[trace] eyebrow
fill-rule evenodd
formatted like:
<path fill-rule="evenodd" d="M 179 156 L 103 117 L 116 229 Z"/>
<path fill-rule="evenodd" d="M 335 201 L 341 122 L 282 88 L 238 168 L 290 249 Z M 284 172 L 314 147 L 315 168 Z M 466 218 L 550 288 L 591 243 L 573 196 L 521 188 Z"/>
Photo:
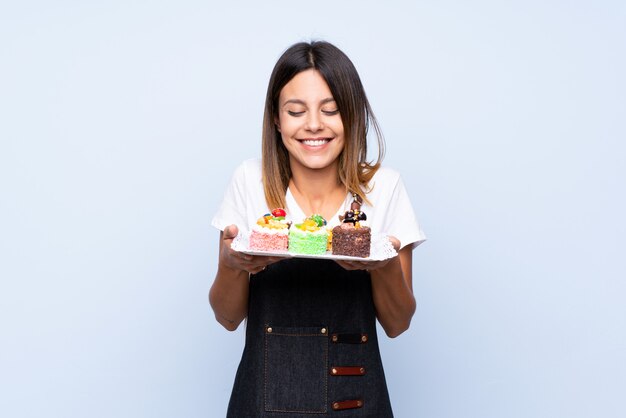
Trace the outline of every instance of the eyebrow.
<path fill-rule="evenodd" d="M 285 102 L 283 105 L 284 106 L 290 103 L 292 103 L 302 105 L 306 105 L 305 102 L 299 99 L 290 99 L 286 101 Z M 336 100 L 335 99 L 331 97 L 321 100 L 320 103 L 322 105 L 330 102 L 334 102 Z"/>

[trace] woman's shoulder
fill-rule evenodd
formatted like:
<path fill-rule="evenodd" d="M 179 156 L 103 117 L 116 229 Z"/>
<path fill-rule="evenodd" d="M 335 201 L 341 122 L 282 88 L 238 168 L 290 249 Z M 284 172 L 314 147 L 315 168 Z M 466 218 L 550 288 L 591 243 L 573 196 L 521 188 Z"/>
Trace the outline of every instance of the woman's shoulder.
<path fill-rule="evenodd" d="M 234 177 L 239 179 L 252 180 L 260 180 L 262 175 L 262 167 L 260 158 L 253 158 L 242 161 L 236 168 L 234 172 Z"/>
<path fill-rule="evenodd" d="M 239 164 L 237 170 L 243 170 L 247 172 L 261 172 L 261 167 L 262 167 L 260 158 L 251 158 L 245 160 Z"/>
<path fill-rule="evenodd" d="M 380 166 L 372 178 L 371 182 L 374 186 L 377 183 L 381 183 L 385 185 L 393 184 L 398 182 L 401 178 L 400 173 L 396 170 L 392 168 L 384 166 Z"/>

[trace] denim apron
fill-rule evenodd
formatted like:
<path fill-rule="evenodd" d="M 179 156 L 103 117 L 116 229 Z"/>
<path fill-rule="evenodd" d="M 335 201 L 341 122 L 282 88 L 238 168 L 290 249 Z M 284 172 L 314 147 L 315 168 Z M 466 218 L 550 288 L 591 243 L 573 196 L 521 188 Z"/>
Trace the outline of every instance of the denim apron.
<path fill-rule="evenodd" d="M 365 271 L 347 271 L 331 260 L 292 258 L 275 263 L 250 278 L 249 306 L 245 347 L 236 376 L 227 414 L 228 418 L 267 417 L 295 418 L 302 417 L 358 417 L 381 418 L 393 417 L 378 346 L 375 314 L 369 273 Z"/>

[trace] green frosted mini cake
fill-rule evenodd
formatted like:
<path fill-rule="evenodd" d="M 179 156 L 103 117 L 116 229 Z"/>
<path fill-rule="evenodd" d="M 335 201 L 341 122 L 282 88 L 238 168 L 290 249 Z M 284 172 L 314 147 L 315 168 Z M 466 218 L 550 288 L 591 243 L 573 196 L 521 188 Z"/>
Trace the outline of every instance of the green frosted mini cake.
<path fill-rule="evenodd" d="M 293 225 L 289 232 L 289 251 L 293 253 L 315 255 L 326 254 L 328 243 L 328 232 L 325 226 L 327 221 L 320 215 L 313 215 L 300 224 Z"/>

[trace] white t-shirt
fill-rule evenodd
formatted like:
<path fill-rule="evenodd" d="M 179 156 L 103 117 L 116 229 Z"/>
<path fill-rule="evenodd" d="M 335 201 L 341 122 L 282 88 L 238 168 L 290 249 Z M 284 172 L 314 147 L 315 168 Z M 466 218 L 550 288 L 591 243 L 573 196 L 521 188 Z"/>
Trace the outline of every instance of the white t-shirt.
<path fill-rule="evenodd" d="M 361 209 L 367 216 L 367 224 L 374 234 L 382 233 L 399 238 L 402 247 L 410 244 L 414 247 L 423 242 L 426 238 L 419 225 L 406 190 L 398 172 L 388 168 L 381 167 L 375 174 L 370 183 L 373 187 L 367 196 L 373 205 L 363 203 Z M 211 223 L 222 232 L 227 225 L 235 224 L 241 232 L 248 232 L 260 217 L 275 208 L 267 208 L 262 182 L 261 159 L 251 159 L 245 161 L 236 169 L 219 208 Z M 296 202 L 290 190 L 286 190 L 286 205 L 287 219 L 298 223 L 313 214 L 305 214 Z M 347 194 L 343 204 L 332 218 L 327 220 L 330 227 L 340 224 L 338 217 L 351 208 L 352 196 Z"/>

